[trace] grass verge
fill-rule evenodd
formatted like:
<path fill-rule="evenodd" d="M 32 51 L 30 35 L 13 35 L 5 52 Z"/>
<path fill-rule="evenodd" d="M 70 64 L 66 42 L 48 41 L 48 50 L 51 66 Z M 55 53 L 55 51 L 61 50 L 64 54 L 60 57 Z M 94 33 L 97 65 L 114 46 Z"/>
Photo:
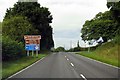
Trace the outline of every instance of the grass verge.
<path fill-rule="evenodd" d="M 2 79 L 4 79 L 17 72 L 28 66 L 32 64 L 38 60 L 48 55 L 49 54 L 39 54 L 38 57 L 34 56 L 32 58 L 32 56 L 20 58 L 20 59 L 14 61 L 10 61 L 4 62 L 2 64 Z"/>
<path fill-rule="evenodd" d="M 117 36 L 114 38 L 115 39 L 109 42 L 107 42 L 96 48 L 97 49 L 88 53 L 87 51 L 85 52 L 76 53 L 90 58 L 106 63 L 109 64 L 119 67 L 120 67 L 120 62 L 119 64 L 120 60 L 120 57 L 119 59 L 120 53 L 119 54 L 120 47 L 120 36 Z"/>
<path fill-rule="evenodd" d="M 104 57 L 101 55 L 99 55 L 94 52 L 88 52 L 90 53 L 86 52 L 82 52 L 78 53 L 75 53 L 89 58 L 91 58 L 105 63 L 110 64 L 117 67 L 120 67 L 120 65 L 118 65 L 118 60 L 117 59 L 107 58 L 104 56 Z"/>

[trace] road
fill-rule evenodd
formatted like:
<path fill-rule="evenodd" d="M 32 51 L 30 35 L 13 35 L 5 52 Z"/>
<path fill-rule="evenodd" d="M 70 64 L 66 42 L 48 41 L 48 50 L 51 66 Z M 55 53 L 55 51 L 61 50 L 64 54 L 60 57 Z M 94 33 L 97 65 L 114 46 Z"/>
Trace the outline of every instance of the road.
<path fill-rule="evenodd" d="M 118 78 L 118 68 L 113 67 L 105 64 L 101 63 L 98 62 L 84 57 L 73 53 L 59 52 L 60 53 L 55 53 L 51 54 L 43 59 L 37 62 L 37 63 L 30 67 L 8 78 L 81 78 L 78 80 L 88 80 L 90 78 Z M 114 80 L 116 79 L 111 79 Z"/>

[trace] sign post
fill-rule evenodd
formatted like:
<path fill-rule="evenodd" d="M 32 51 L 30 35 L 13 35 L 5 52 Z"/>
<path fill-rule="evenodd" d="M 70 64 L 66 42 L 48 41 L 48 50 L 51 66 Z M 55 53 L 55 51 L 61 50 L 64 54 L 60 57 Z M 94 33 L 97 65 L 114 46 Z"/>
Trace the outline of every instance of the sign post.
<path fill-rule="evenodd" d="M 36 57 L 38 57 L 38 50 L 36 50 Z"/>
<path fill-rule="evenodd" d="M 38 55 L 39 45 L 38 45 L 35 47 L 36 51 L 36 57 L 38 57 Z"/>
<path fill-rule="evenodd" d="M 32 49 L 32 57 L 34 55 L 34 51 Z"/>
<path fill-rule="evenodd" d="M 27 56 L 29 56 L 29 50 L 27 50 Z"/>
<path fill-rule="evenodd" d="M 36 56 L 38 56 L 38 52 L 40 49 L 40 42 L 41 36 L 39 35 L 26 35 L 24 36 L 25 42 L 25 50 L 27 50 L 27 56 L 29 56 L 29 51 L 32 51 L 32 56 L 34 56 L 34 51 L 36 51 Z"/>

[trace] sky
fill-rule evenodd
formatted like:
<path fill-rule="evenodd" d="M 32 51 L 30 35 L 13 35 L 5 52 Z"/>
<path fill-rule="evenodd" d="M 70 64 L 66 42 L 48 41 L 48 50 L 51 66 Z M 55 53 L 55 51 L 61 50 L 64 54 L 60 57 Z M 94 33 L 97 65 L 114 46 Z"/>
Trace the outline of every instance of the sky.
<path fill-rule="evenodd" d="M 108 10 L 107 5 L 106 7 L 107 1 L 108 0 L 38 0 L 38 1 L 41 5 L 41 6 L 49 8 L 49 10 L 51 13 L 53 17 L 52 23 L 50 25 L 52 26 L 53 30 L 53 38 L 55 46 L 55 48 L 60 47 L 58 46 L 66 47 L 64 48 L 68 49 L 72 47 L 76 47 L 77 45 L 78 40 L 81 47 L 86 47 L 90 45 L 85 44 L 81 37 L 81 29 L 86 20 L 89 20 L 95 17 L 96 14 L 100 12 L 104 12 Z M 0 21 L 4 20 L 3 19 L 7 8 L 11 7 L 19 0 L 0 0 Z"/>

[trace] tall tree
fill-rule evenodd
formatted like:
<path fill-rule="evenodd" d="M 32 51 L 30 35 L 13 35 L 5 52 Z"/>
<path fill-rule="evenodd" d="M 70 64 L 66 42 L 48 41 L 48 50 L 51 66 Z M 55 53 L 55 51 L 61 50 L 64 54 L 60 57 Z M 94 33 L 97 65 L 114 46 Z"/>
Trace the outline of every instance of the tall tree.
<path fill-rule="evenodd" d="M 79 45 L 79 41 L 78 39 L 77 45 L 78 49 L 80 46 Z"/>
<path fill-rule="evenodd" d="M 15 3 L 13 8 L 11 8 L 7 9 L 7 10 L 4 20 L 8 18 L 10 18 L 17 15 L 25 16 L 32 25 L 34 28 L 38 30 L 38 33 L 33 33 L 34 35 L 39 34 L 42 36 L 41 41 L 41 49 L 51 49 L 49 48 L 54 47 L 54 42 L 52 36 L 52 26 L 51 28 L 50 23 L 52 23 L 52 19 L 53 19 L 51 14 L 49 10 L 47 9 L 49 8 L 43 7 L 37 2 L 17 2 L 16 5 Z"/>
<path fill-rule="evenodd" d="M 117 27 L 118 29 L 116 31 L 117 34 L 120 35 L 120 1 L 118 2 L 107 2 L 107 7 L 109 8 L 113 18 L 116 22 L 117 23 Z"/>
<path fill-rule="evenodd" d="M 100 37 L 102 37 L 104 41 L 105 42 L 106 42 L 111 39 L 113 39 L 113 38 L 116 34 L 117 27 L 116 23 L 111 16 L 111 15 L 110 11 L 105 11 L 107 12 L 101 13 L 101 12 L 96 15 L 93 19 L 89 21 L 88 19 L 83 26 L 82 31 L 81 30 L 82 34 L 81 36 L 83 40 L 97 40 L 95 41 L 99 40 Z"/>
<path fill-rule="evenodd" d="M 2 34 L 2 22 L 0 22 L 0 34 Z"/>

